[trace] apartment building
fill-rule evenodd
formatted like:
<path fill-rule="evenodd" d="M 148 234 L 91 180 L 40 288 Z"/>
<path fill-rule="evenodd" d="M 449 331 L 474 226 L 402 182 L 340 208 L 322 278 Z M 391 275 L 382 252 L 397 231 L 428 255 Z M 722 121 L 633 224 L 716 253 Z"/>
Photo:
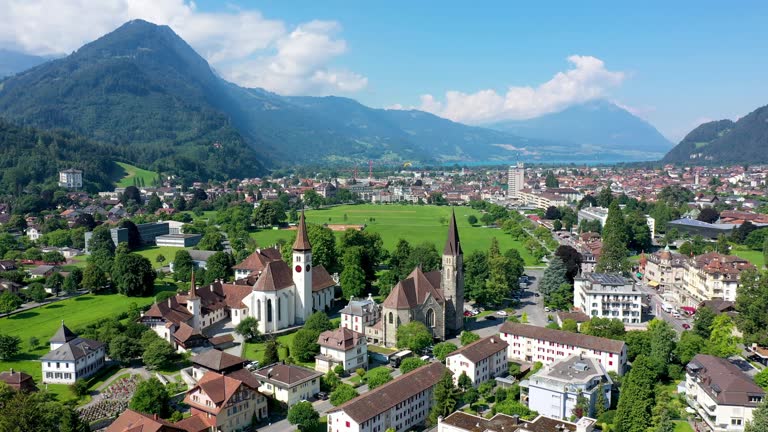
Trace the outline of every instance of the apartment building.
<path fill-rule="evenodd" d="M 739 368 L 726 359 L 698 353 L 686 367 L 686 398 L 690 406 L 697 411 L 700 416 L 714 432 L 736 432 L 744 430 L 744 425 L 752 419 L 753 412 L 765 398 L 765 391 Z"/>
<path fill-rule="evenodd" d="M 497 335 L 493 335 L 474 342 L 461 348 L 447 356 L 445 363 L 453 374 L 454 383 L 458 384 L 459 378 L 464 372 L 471 380 L 475 388 L 484 382 L 506 374 L 508 369 L 507 354 L 508 343 L 503 340 Z"/>
<path fill-rule="evenodd" d="M 524 188 L 524 174 L 525 170 L 523 162 L 519 162 L 515 165 L 509 167 L 508 174 L 508 189 L 507 194 L 508 198 L 516 199 L 520 198 L 518 193 Z"/>
<path fill-rule="evenodd" d="M 574 283 L 574 306 L 591 317 L 618 319 L 625 323 L 632 324 L 640 324 L 642 314 L 642 294 L 632 281 L 620 275 L 615 274 L 587 273 L 575 278 Z"/>
<path fill-rule="evenodd" d="M 322 373 L 309 369 L 298 366 L 286 364 L 274 364 L 261 368 L 253 373 L 260 382 L 259 392 L 272 397 L 279 401 L 286 403 L 289 407 L 303 400 L 308 400 L 320 391 L 320 379 Z"/>
<path fill-rule="evenodd" d="M 596 422 L 593 418 L 583 417 L 574 423 L 541 415 L 530 421 L 524 420 L 516 415 L 511 416 L 499 413 L 489 419 L 460 411 L 456 411 L 445 418 L 438 418 L 438 427 L 437 432 L 521 432 L 592 432 Z"/>
<path fill-rule="evenodd" d="M 320 334 L 317 342 L 320 347 L 320 353 L 315 356 L 315 370 L 325 373 L 330 370 L 332 370 L 338 365 L 342 365 L 347 372 L 352 372 L 359 368 L 367 369 L 368 365 L 368 360 L 367 341 L 363 334 L 344 327 L 326 331 Z"/>
<path fill-rule="evenodd" d="M 441 363 L 435 362 L 412 371 L 328 411 L 327 420 L 328 432 L 385 432 L 389 427 L 398 432 L 410 430 L 424 423 L 432 407 L 434 400 L 433 394 L 435 385 L 440 381 L 446 369 Z"/>
<path fill-rule="evenodd" d="M 603 392 L 603 408 L 607 410 L 610 406 L 612 381 L 600 363 L 596 359 L 579 356 L 572 356 L 567 359 L 543 368 L 529 378 L 520 383 L 523 390 L 523 397 L 527 399 L 529 408 L 543 415 L 557 419 L 568 419 L 575 414 L 579 395 L 583 396 L 587 402 L 584 416 L 593 416 L 597 408 L 598 393 Z"/>
<path fill-rule="evenodd" d="M 506 322 L 500 327 L 500 337 L 508 343 L 507 356 L 510 361 L 541 362 L 545 367 L 575 355 L 596 359 L 606 371 L 623 375 L 626 369 L 627 359 L 627 348 L 625 342 L 621 341 L 518 323 Z"/>

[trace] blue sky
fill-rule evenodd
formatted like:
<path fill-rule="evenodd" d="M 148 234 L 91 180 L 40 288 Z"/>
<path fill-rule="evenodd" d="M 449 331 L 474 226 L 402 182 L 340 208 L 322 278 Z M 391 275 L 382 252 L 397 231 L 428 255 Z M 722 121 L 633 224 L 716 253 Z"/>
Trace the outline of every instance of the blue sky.
<path fill-rule="evenodd" d="M 703 120 L 739 117 L 768 102 L 768 86 L 764 77 L 768 59 L 768 3 L 754 1 L 733 3 L 707 1 L 637 2 L 555 2 L 545 5 L 503 1 L 469 2 L 409 2 L 289 1 L 198 1 L 194 3 L 177 0 L 95 2 L 87 7 L 48 0 L 29 0 L 50 13 L 44 14 L 0 0 L 0 8 L 8 12 L 6 21 L 0 18 L 0 45 L 40 54 L 71 51 L 133 17 L 170 25 L 227 78 L 242 85 L 264 87 L 283 94 L 340 94 L 376 107 L 422 108 L 456 120 L 477 124 L 506 119 L 536 116 L 595 98 L 607 98 L 639 114 L 675 142 Z"/>

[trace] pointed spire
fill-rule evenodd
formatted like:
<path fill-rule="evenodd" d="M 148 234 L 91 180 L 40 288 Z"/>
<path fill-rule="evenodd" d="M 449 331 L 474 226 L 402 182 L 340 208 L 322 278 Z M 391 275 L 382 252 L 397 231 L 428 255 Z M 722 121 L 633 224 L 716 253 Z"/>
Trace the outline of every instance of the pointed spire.
<path fill-rule="evenodd" d="M 296 239 L 293 245 L 293 251 L 307 251 L 311 250 L 311 245 L 308 238 L 305 220 L 304 212 L 302 209 L 298 226 Z"/>
<path fill-rule="evenodd" d="M 62 344 L 68 342 L 73 339 L 77 337 L 69 328 L 65 326 L 63 319 L 61 322 L 61 326 L 58 330 L 50 340 L 49 342 L 54 343 L 60 343 Z"/>
<path fill-rule="evenodd" d="M 196 293 L 195 273 L 194 268 L 192 269 L 191 278 L 190 294 L 188 298 L 193 299 L 197 298 Z"/>
<path fill-rule="evenodd" d="M 452 212 L 451 219 L 449 223 L 449 229 L 448 236 L 443 253 L 444 255 L 457 256 L 462 254 L 457 226 L 456 224 L 455 213 L 454 209 L 452 207 Z"/>

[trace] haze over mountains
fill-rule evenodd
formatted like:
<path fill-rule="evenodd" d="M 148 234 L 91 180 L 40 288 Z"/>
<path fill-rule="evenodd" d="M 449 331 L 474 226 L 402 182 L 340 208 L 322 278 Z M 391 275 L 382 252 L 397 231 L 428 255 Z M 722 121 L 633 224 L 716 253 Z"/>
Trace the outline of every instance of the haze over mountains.
<path fill-rule="evenodd" d="M 13 123 L 49 129 L 65 129 L 106 144 L 120 147 L 120 154 L 129 161 L 151 169 L 187 172 L 206 178 L 251 176 L 263 173 L 265 168 L 299 164 L 347 164 L 369 159 L 388 162 L 416 161 L 430 163 L 475 161 L 496 162 L 527 160 L 544 162 L 596 160 L 605 162 L 659 159 L 672 145 L 649 124 L 607 101 L 595 101 L 530 120 L 504 122 L 485 127 L 466 126 L 422 111 L 374 109 L 343 97 L 286 97 L 261 89 L 246 89 L 221 79 L 200 56 L 169 28 L 134 19 L 66 57 L 49 61 L 0 81 L 0 115 Z"/>
<path fill-rule="evenodd" d="M 47 57 L 31 55 L 11 50 L 4 49 L 0 49 L 0 78 L 12 75 L 21 72 L 50 60 L 52 58 Z"/>

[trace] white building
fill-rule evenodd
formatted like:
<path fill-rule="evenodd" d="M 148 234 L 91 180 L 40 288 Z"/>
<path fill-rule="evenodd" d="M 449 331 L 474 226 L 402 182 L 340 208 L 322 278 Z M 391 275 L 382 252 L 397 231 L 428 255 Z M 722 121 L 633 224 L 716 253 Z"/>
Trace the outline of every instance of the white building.
<path fill-rule="evenodd" d="M 79 379 L 85 378 L 94 374 L 104 366 L 106 345 L 98 341 L 80 338 L 67 328 L 62 321 L 62 325 L 56 333 L 50 340 L 51 351 L 41 358 L 43 383 L 60 384 L 73 384 Z"/>
<path fill-rule="evenodd" d="M 591 418 L 583 417 L 574 423 L 541 415 L 530 421 L 524 420 L 517 415 L 511 416 L 499 413 L 488 419 L 484 417 L 474 415 L 461 411 L 457 411 L 444 418 L 438 418 L 438 427 L 437 432 L 476 432 L 480 431 L 491 432 L 593 432 L 596 421 Z"/>
<path fill-rule="evenodd" d="M 279 401 L 287 404 L 289 407 L 303 400 L 307 400 L 313 397 L 320 391 L 320 378 L 323 374 L 310 369 L 288 364 L 273 364 L 262 368 L 254 372 L 255 377 L 259 380 L 260 384 L 258 389 L 260 393 L 270 396 Z"/>
<path fill-rule="evenodd" d="M 343 404 L 328 411 L 327 422 L 329 431 L 360 432 L 383 432 L 389 428 L 393 428 L 397 432 L 411 430 L 423 424 L 427 418 L 434 402 L 434 387 L 441 379 L 446 369 L 440 362 L 434 362 L 403 375 L 371 391 L 365 393 Z"/>
<path fill-rule="evenodd" d="M 508 359 L 514 361 L 541 362 L 545 367 L 574 355 L 596 359 L 606 371 L 623 375 L 626 369 L 627 359 L 627 348 L 625 342 L 621 341 L 535 326 L 510 322 L 505 322 L 500 329 L 500 337 L 509 344 L 507 352 Z"/>
<path fill-rule="evenodd" d="M 568 419 L 573 416 L 580 396 L 584 397 L 586 402 L 582 416 L 593 416 L 597 408 L 596 404 L 599 393 L 603 392 L 603 407 L 606 411 L 610 407 L 612 381 L 599 362 L 593 359 L 576 356 L 572 356 L 566 360 L 558 362 L 540 370 L 529 378 L 521 383 L 521 387 L 527 388 L 528 407 L 542 415 L 558 419 Z"/>
<path fill-rule="evenodd" d="M 507 353 L 508 343 L 504 341 L 496 334 L 476 341 L 461 348 L 447 356 L 445 363 L 453 374 L 454 383 L 458 384 L 459 377 L 464 373 L 469 377 L 475 387 L 498 376 L 505 375 L 508 370 Z"/>
<path fill-rule="evenodd" d="M 72 189 L 79 189 L 83 187 L 83 173 L 81 170 L 73 169 L 68 169 L 59 172 L 59 186 L 62 187 Z"/>
<path fill-rule="evenodd" d="M 689 405 L 696 410 L 701 417 L 714 432 L 726 432 L 743 431 L 746 423 L 752 420 L 753 412 L 765 398 L 765 391 L 755 384 L 753 380 L 726 359 L 698 353 L 686 367 L 686 397 Z"/>
<path fill-rule="evenodd" d="M 523 189 L 524 185 L 524 173 L 525 171 L 523 162 L 519 162 L 514 166 L 510 166 L 508 173 L 508 190 L 507 194 L 508 198 L 519 199 L 519 191 Z"/>
<path fill-rule="evenodd" d="M 26 230 L 26 236 L 32 241 L 36 241 L 40 238 L 42 234 L 42 230 L 38 227 L 34 226 L 28 226 Z"/>
<path fill-rule="evenodd" d="M 352 297 L 346 307 L 340 311 L 341 320 L 340 325 L 341 327 L 365 334 L 369 341 L 373 341 L 379 338 L 373 338 L 374 335 L 369 335 L 369 328 L 379 321 L 381 317 L 381 309 L 373 299 L 370 293 L 368 299 L 356 300 Z"/>
<path fill-rule="evenodd" d="M 368 355 L 366 337 L 361 333 L 342 327 L 338 329 L 326 331 L 320 334 L 317 342 L 320 347 L 320 353 L 315 356 L 316 363 L 315 370 L 325 373 L 330 370 L 332 370 L 338 365 L 342 365 L 347 372 L 352 372 L 359 368 L 367 369 L 368 365 Z"/>
<path fill-rule="evenodd" d="M 625 323 L 637 324 L 641 323 L 642 309 L 642 294 L 632 281 L 620 275 L 597 273 L 586 273 L 574 279 L 574 306 L 589 316 L 594 317 L 617 319 Z"/>

